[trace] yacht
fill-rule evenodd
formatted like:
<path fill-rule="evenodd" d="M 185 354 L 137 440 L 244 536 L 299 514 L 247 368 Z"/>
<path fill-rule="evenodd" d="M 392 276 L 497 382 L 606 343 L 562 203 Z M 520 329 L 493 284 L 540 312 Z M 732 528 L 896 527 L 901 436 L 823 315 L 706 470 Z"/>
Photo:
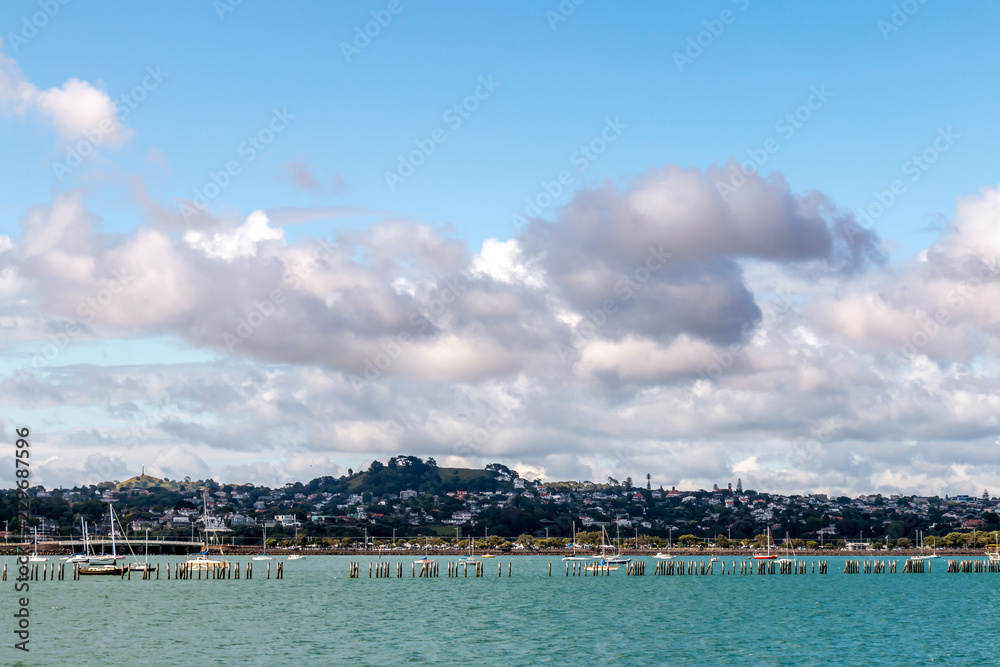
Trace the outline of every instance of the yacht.
<path fill-rule="evenodd" d="M 755 552 L 751 558 L 754 560 L 776 560 L 779 555 L 771 553 L 771 547 L 772 541 L 770 529 L 768 529 L 766 534 L 767 542 L 766 553 Z"/>
<path fill-rule="evenodd" d="M 584 556 L 578 556 L 576 552 L 578 545 L 576 544 L 575 521 L 573 523 L 573 529 L 572 544 L 573 554 L 562 558 L 563 561 L 589 561 L 591 558 Z"/>
<path fill-rule="evenodd" d="M 266 554 L 266 524 L 263 528 L 263 550 L 262 554 L 256 555 L 252 557 L 252 560 L 257 561 L 269 561 L 274 559 Z"/>
<path fill-rule="evenodd" d="M 109 513 L 111 525 L 112 553 L 93 556 L 89 558 L 89 564 L 80 568 L 78 571 L 80 575 L 121 575 L 127 570 L 127 566 L 120 566 L 116 564 L 117 560 L 124 559 L 124 555 L 118 556 L 116 551 L 115 530 L 115 522 L 112 504 L 109 500 Z"/>
<path fill-rule="evenodd" d="M 34 528 L 34 549 L 33 553 L 29 557 L 27 561 L 31 563 L 46 562 L 50 559 L 46 557 L 39 556 L 37 550 L 37 528 Z"/>
<path fill-rule="evenodd" d="M 921 531 L 918 531 L 918 537 L 920 554 L 911 556 L 910 561 L 921 561 L 940 558 L 936 553 L 924 554 L 924 548 L 923 535 Z"/>

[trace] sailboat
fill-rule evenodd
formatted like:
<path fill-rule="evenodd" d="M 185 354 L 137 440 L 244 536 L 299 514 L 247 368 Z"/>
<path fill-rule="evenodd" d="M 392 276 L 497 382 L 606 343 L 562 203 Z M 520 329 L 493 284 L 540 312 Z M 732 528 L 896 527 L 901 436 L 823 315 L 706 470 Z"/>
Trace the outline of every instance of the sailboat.
<path fill-rule="evenodd" d="M 427 554 L 427 550 L 429 546 L 425 540 L 425 555 L 422 557 L 413 561 L 417 564 L 431 563 L 432 561 Z"/>
<path fill-rule="evenodd" d="M 620 555 L 620 546 L 616 548 L 609 544 L 606 532 L 602 525 L 602 542 L 601 546 L 602 554 L 599 561 L 594 562 L 586 566 L 585 570 L 595 572 L 599 570 L 617 570 L 620 565 L 628 564 L 632 559 Z M 612 546 L 612 555 L 607 555 L 607 549 Z"/>
<path fill-rule="evenodd" d="M 469 539 L 470 547 L 470 551 L 469 555 L 460 557 L 459 562 L 469 563 L 473 563 L 478 562 L 475 558 L 474 551 L 474 539 L 471 535 Z"/>
<path fill-rule="evenodd" d="M 790 538 L 788 533 L 786 533 L 786 545 L 788 545 L 788 556 L 779 558 L 775 562 L 782 563 L 792 563 L 797 561 L 797 556 L 792 552 L 790 544 Z"/>
<path fill-rule="evenodd" d="M 143 572 L 144 571 L 156 572 L 156 566 L 148 562 L 148 527 L 145 532 L 145 556 L 143 562 L 136 562 L 130 565 L 130 570 Z"/>
<path fill-rule="evenodd" d="M 917 555 L 911 556 L 910 561 L 921 561 L 940 558 L 936 553 L 924 554 L 924 548 L 923 535 L 922 531 L 918 531 L 918 547 L 921 553 Z"/>
<path fill-rule="evenodd" d="M 252 561 L 267 561 L 274 559 L 266 554 L 266 525 L 264 525 L 263 530 L 263 553 L 252 557 Z"/>
<path fill-rule="evenodd" d="M 186 555 L 188 560 L 182 565 L 192 571 L 213 571 L 217 569 L 222 569 L 228 566 L 228 561 L 214 560 L 208 556 L 208 536 L 209 514 L 207 504 L 207 491 L 203 494 L 204 508 L 204 513 L 206 529 L 206 541 L 204 551 Z M 222 548 L 220 544 L 219 549 L 221 554 Z"/>
<path fill-rule="evenodd" d="M 611 546 L 610 544 L 606 545 L 602 544 L 602 562 L 606 564 L 615 565 L 620 565 L 629 563 L 631 559 L 621 555 L 620 538 L 620 525 L 616 529 L 616 544 L 612 550 L 613 552 L 610 556 L 604 555 L 605 546 Z"/>
<path fill-rule="evenodd" d="M 767 542 L 766 553 L 761 553 L 757 552 L 752 555 L 752 559 L 757 560 L 775 560 L 778 558 L 777 554 L 771 554 L 771 547 L 772 541 L 770 528 L 768 528 L 766 534 Z"/>
<path fill-rule="evenodd" d="M 83 541 L 83 551 L 79 553 L 73 554 L 63 559 L 72 564 L 83 563 L 89 563 L 89 554 L 87 544 L 87 535 L 86 528 L 82 515 L 81 517 L 81 533 Z"/>
<path fill-rule="evenodd" d="M 49 559 L 46 557 L 42 557 L 38 555 L 37 548 L 37 527 L 33 528 L 34 534 L 34 549 L 33 553 L 29 556 L 28 561 L 32 563 L 43 562 L 47 562 Z"/>
<path fill-rule="evenodd" d="M 583 556 L 578 556 L 576 551 L 578 546 L 576 543 L 575 522 L 574 520 L 573 525 L 572 542 L 573 554 L 570 556 L 566 556 L 561 559 L 564 561 L 587 561 L 591 558 Z"/>
<path fill-rule="evenodd" d="M 111 523 L 112 553 L 94 556 L 89 559 L 89 566 L 79 568 L 79 574 L 84 575 L 121 575 L 127 568 L 116 565 L 115 560 L 124 559 L 124 555 L 118 556 L 116 551 L 115 532 L 115 523 L 112 503 L 109 500 L 109 514 Z"/>

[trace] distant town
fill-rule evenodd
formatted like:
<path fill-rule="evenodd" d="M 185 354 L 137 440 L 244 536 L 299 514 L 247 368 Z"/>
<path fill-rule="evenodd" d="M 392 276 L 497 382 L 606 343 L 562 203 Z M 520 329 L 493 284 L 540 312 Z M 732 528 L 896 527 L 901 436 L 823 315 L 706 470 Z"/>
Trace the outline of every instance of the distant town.
<path fill-rule="evenodd" d="M 92 538 L 110 534 L 112 527 L 106 503 L 112 501 L 121 526 L 115 533 L 159 539 L 215 540 L 230 545 L 259 545 L 265 528 L 268 546 L 311 546 L 350 548 L 410 544 L 465 546 L 471 536 L 479 547 L 503 550 L 566 548 L 575 536 L 578 544 L 599 544 L 604 533 L 628 546 L 650 547 L 727 548 L 759 546 L 769 530 L 775 543 L 812 549 L 871 548 L 913 548 L 921 540 L 926 547 L 975 548 L 995 541 L 1000 526 L 999 501 L 984 490 L 980 496 L 887 496 L 829 497 L 825 494 L 785 495 L 745 489 L 739 479 L 706 489 L 680 489 L 653 484 L 653 478 L 571 482 L 529 481 L 502 464 L 491 464 L 480 470 L 438 467 L 434 460 L 402 455 L 337 478 L 324 477 L 274 488 L 244 484 L 224 484 L 211 480 L 161 479 L 143 474 L 130 479 L 64 489 L 30 488 L 31 520 L 25 525 L 17 524 L 15 490 L 3 491 L 1 512 L 5 541 L 62 540 L 81 537 L 83 524 Z"/>

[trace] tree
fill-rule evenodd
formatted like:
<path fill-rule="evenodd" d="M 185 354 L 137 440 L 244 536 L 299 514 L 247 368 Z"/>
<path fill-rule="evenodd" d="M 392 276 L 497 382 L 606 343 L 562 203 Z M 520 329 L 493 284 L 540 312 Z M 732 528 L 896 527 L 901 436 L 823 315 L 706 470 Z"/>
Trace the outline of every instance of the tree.
<path fill-rule="evenodd" d="M 741 478 L 738 478 L 737 487 L 736 486 L 736 491 L 739 495 L 743 493 L 743 489 L 742 482 Z"/>
<path fill-rule="evenodd" d="M 651 476 L 648 472 L 646 476 L 647 480 L 647 490 L 651 490 Z"/>

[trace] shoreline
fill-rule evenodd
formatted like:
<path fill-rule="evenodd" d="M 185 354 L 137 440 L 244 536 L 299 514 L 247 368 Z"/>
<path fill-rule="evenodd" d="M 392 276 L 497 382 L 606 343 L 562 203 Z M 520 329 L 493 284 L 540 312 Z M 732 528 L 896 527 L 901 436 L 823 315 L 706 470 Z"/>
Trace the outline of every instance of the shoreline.
<path fill-rule="evenodd" d="M 467 550 L 450 548 L 438 549 L 373 550 L 349 549 L 293 549 L 276 547 L 267 549 L 268 555 L 277 556 L 299 555 L 318 556 L 381 556 L 387 558 L 395 556 L 467 556 Z M 843 556 L 848 557 L 907 557 L 921 555 L 920 549 L 909 549 L 897 551 L 874 550 L 868 551 L 847 551 L 838 549 L 795 550 L 790 554 L 797 557 Z M 476 556 L 491 555 L 500 558 L 528 556 L 540 556 L 561 557 L 568 556 L 599 557 L 601 553 L 590 550 L 553 549 L 549 550 L 516 550 L 504 551 L 487 549 L 477 552 Z M 700 549 L 673 549 L 668 552 L 677 557 L 727 557 L 750 558 L 754 550 Z M 940 558 L 986 556 L 982 549 L 957 549 L 935 552 Z M 261 553 L 261 547 L 234 546 L 223 548 L 223 556 L 253 556 Z M 0 556 L 29 555 L 33 550 L 33 544 L 21 545 L 0 545 Z M 621 556 L 651 557 L 665 550 L 659 549 L 622 549 Z M 39 556 L 67 556 L 74 552 L 64 547 L 47 549 L 40 545 L 38 551 Z M 184 556 L 187 552 L 169 553 L 159 550 L 155 553 L 150 550 L 150 556 Z M 787 557 L 789 552 L 774 550 L 777 557 Z M 212 547 L 209 551 L 210 555 L 219 555 L 219 547 Z M 192 545 L 190 549 L 203 549 L 203 545 Z"/>

